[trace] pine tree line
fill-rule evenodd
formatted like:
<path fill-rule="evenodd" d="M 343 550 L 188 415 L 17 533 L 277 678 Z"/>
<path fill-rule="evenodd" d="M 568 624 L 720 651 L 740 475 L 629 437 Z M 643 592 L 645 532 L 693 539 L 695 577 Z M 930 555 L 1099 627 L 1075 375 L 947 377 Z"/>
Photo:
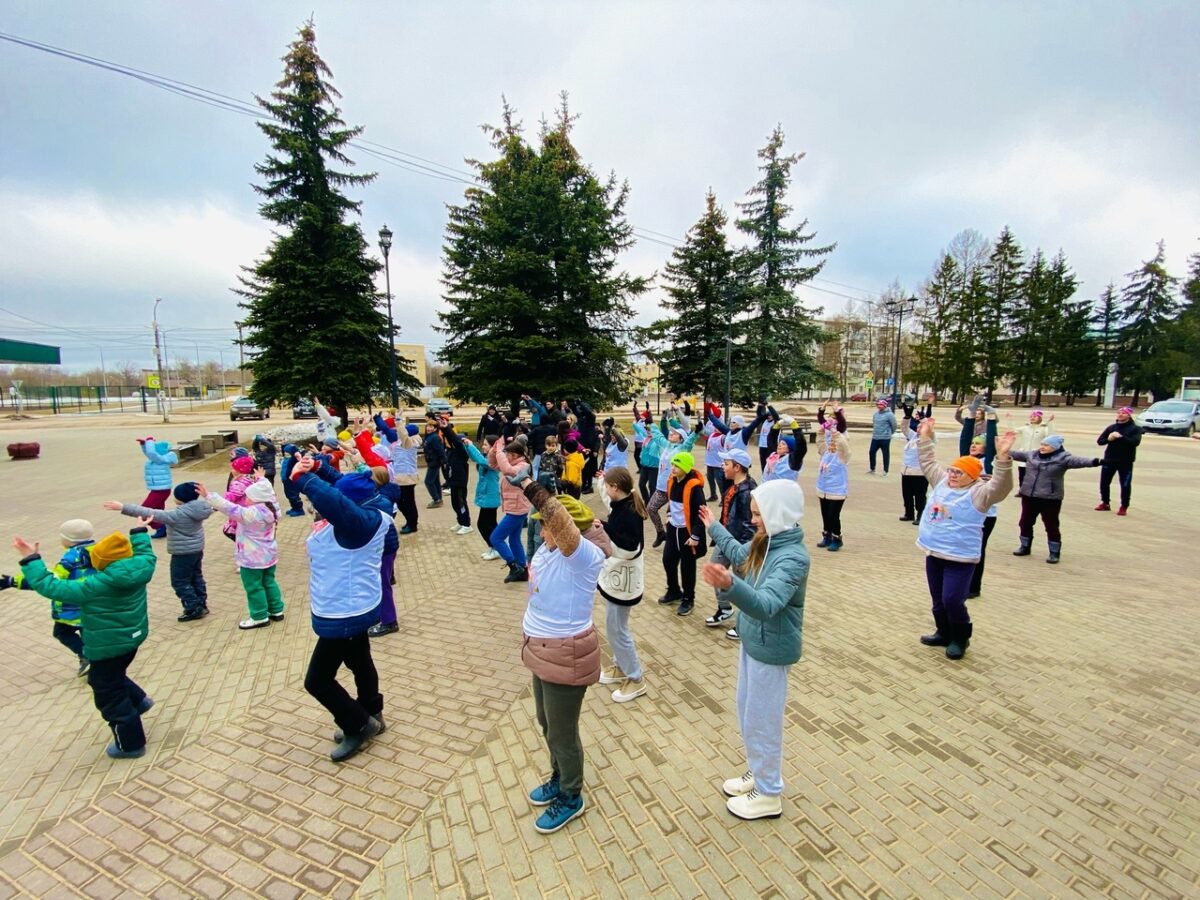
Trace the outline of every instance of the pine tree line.
<path fill-rule="evenodd" d="M 1181 305 L 1177 295 L 1178 280 L 1165 271 L 1165 246 L 1160 242 L 1155 256 L 1127 275 L 1127 283 L 1120 292 L 1111 283 L 1095 298 L 1077 298 L 1078 281 L 1061 249 L 1050 259 L 1039 247 L 1027 256 L 1007 226 L 991 245 L 983 245 L 975 232 L 962 232 L 942 255 L 922 289 L 912 342 L 914 364 L 905 375 L 909 383 L 948 393 L 956 400 L 980 390 L 989 395 L 1005 384 L 1018 403 L 1040 404 L 1045 390 L 1063 394 L 1068 404 L 1095 390 L 1098 405 L 1111 363 L 1117 364 L 1121 389 L 1132 393 L 1136 404 L 1145 393 L 1159 399 L 1172 396 L 1182 375 L 1200 371 L 1200 347 L 1196 301 L 1200 254 L 1191 257 L 1189 280 L 1184 290 L 1187 305 Z"/>

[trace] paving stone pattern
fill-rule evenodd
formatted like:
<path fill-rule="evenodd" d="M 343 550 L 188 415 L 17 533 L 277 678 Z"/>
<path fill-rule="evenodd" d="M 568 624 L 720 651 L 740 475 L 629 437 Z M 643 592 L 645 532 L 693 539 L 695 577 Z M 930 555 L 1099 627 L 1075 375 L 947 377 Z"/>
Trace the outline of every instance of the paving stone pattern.
<path fill-rule="evenodd" d="M 538 835 L 526 794 L 549 771 L 518 646 L 525 588 L 502 584 L 502 565 L 481 560 L 479 536 L 453 536 L 449 510 L 423 510 L 419 534 L 404 538 L 397 569 L 402 632 L 372 643 L 386 698 L 387 732 L 341 767 L 328 761 L 333 723 L 301 688 L 310 647 L 303 519 L 282 521 L 279 578 L 289 610 L 285 623 L 245 634 L 235 630 L 245 606 L 229 544 L 210 521 L 205 566 L 213 615 L 200 623 L 178 624 L 162 546 L 151 598 L 152 633 L 130 671 L 158 702 L 146 718 L 150 752 L 140 761 L 111 761 L 102 752 L 109 735 L 67 653 L 51 638 L 47 602 L 25 592 L 4 592 L 0 618 L 7 645 L 0 661 L 0 895 L 116 897 L 966 896 L 1185 897 L 1200 894 L 1197 785 L 1200 781 L 1196 592 L 1200 443 L 1147 438 L 1138 461 L 1132 516 L 1094 513 L 1096 471 L 1068 473 L 1062 565 L 1045 566 L 1043 536 L 1028 559 L 1013 559 L 1018 502 L 1006 500 L 992 540 L 983 597 L 971 603 L 977 636 L 963 662 L 915 642 L 930 621 L 915 527 L 899 522 L 899 477 L 864 476 L 866 438 L 856 441 L 843 551 L 832 555 L 815 547 L 819 518 L 807 468 L 811 567 L 802 660 L 793 670 L 787 712 L 784 818 L 742 823 L 726 813 L 719 781 L 746 768 L 732 706 L 739 646 L 702 623 L 713 602 L 706 587 L 688 620 L 653 602 L 666 585 L 656 550 L 648 553 L 646 598 L 631 622 L 647 672 L 648 694 L 630 704 L 614 704 L 608 686 L 590 689 L 583 709 L 588 813 L 555 836 Z M 41 538 L 48 558 L 57 554 L 57 523 L 84 514 L 102 532 L 131 523 L 98 508 L 104 498 L 141 500 L 135 430 L 83 422 L 45 429 L 42 460 L 0 467 L 7 531 Z M 1079 414 L 1067 446 L 1082 454 L 1107 417 Z M 225 477 L 211 462 L 178 471 L 218 487 Z M 101 447 L 87 466 L 80 465 L 79 441 Z"/>

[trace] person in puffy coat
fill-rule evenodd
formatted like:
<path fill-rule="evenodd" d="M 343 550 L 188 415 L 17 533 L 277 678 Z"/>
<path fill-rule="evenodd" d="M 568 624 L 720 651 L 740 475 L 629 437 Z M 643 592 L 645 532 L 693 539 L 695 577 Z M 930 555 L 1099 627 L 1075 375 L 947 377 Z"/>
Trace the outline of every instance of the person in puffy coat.
<path fill-rule="evenodd" d="M 198 620 L 208 615 L 207 588 L 202 569 L 205 544 L 204 523 L 212 514 L 212 507 L 200 497 L 195 482 L 184 482 L 174 488 L 173 495 L 177 505 L 174 509 L 159 511 L 115 500 L 104 502 L 103 508 L 118 511 L 127 516 L 144 517 L 157 516 L 167 527 L 167 550 L 170 557 L 170 577 L 172 587 L 184 608 L 177 621 L 184 622 Z"/>
<path fill-rule="evenodd" d="M 279 511 L 273 486 L 263 478 L 248 487 L 244 495 L 249 505 L 239 506 L 218 495 L 209 493 L 203 485 L 197 485 L 198 494 L 216 510 L 238 522 L 235 544 L 235 557 L 247 597 L 249 617 L 239 623 L 238 627 L 243 630 L 260 628 L 284 619 L 284 602 L 274 574 L 279 555 L 276 539 Z"/>
<path fill-rule="evenodd" d="M 613 656 L 613 665 L 601 669 L 600 684 L 618 684 L 611 697 L 618 703 L 631 701 L 645 693 L 643 670 L 629 627 L 629 612 L 642 600 L 644 577 L 644 523 L 647 515 L 644 503 L 636 492 L 632 474 L 625 466 L 605 469 L 601 498 L 608 514 L 603 527 L 611 542 L 611 554 L 605 561 L 598 586 L 599 591 L 606 601 L 606 634 Z"/>
<path fill-rule="evenodd" d="M 596 531 L 608 543 L 606 532 L 596 527 L 590 509 L 570 496 L 555 497 L 531 479 L 531 466 L 523 465 L 504 481 L 521 491 L 526 503 L 536 508 L 544 524 L 543 541 L 531 561 L 528 600 L 523 620 L 522 661 L 531 672 L 537 719 L 548 747 L 552 769 L 550 777 L 528 794 L 533 805 L 546 807 L 534 824 L 540 833 L 553 833 L 584 812 L 583 784 L 584 756 L 579 733 L 579 718 L 587 687 L 598 682 L 601 670 L 599 641 L 592 619 L 593 597 L 607 554 L 592 538 Z"/>
<path fill-rule="evenodd" d="M 157 560 L 146 527 L 151 521 L 142 517 L 128 535 L 113 533 L 94 543 L 87 551 L 94 574 L 82 580 L 59 580 L 47 568 L 39 553 L 39 544 L 16 536 L 12 544 L 23 557 L 20 564 L 24 580 L 41 596 L 80 608 L 84 657 L 89 660 L 88 680 L 96 707 L 112 731 L 114 740 L 105 750 L 111 758 L 134 758 L 144 756 L 146 740 L 141 718 L 153 705 L 153 700 L 126 674 L 149 631 L 146 587 L 154 575 Z"/>
<path fill-rule="evenodd" d="M 782 814 L 782 770 L 784 717 L 790 668 L 802 655 L 802 627 L 809 559 L 800 523 L 804 510 L 803 493 L 797 481 L 777 479 L 752 490 L 752 505 L 755 534 L 749 542 L 738 542 L 705 507 L 700 514 L 723 558 L 731 562 L 733 567 L 710 562 L 703 567 L 703 579 L 739 610 L 738 627 L 741 640 L 736 693 L 737 715 L 747 761 L 747 772 L 723 782 L 729 812 L 742 819 L 777 818 Z"/>
<path fill-rule="evenodd" d="M 265 478 L 274 485 L 276 474 L 276 463 L 277 451 L 275 443 L 263 434 L 256 434 L 253 438 L 251 447 L 254 457 L 256 467 L 263 469 Z"/>
<path fill-rule="evenodd" d="M 501 507 L 504 514 L 500 522 L 491 535 L 491 545 L 508 566 L 510 573 L 504 578 L 505 583 L 528 581 L 527 558 L 522 541 L 522 532 L 526 525 L 530 504 L 524 492 L 507 478 L 532 465 L 528 446 L 523 436 L 518 436 L 509 442 L 502 435 L 490 448 L 487 455 L 488 465 L 497 469 L 504 478 L 501 482 Z"/>
<path fill-rule="evenodd" d="M 1046 563 L 1056 564 L 1060 561 L 1062 540 L 1059 519 L 1064 493 L 1064 476 L 1067 469 L 1100 467 L 1101 459 L 1080 457 L 1067 453 L 1063 447 L 1064 437 L 1052 433 L 1042 440 L 1037 451 L 1012 451 L 1012 459 L 1026 463 L 1027 473 L 1019 489 L 1022 507 L 1019 524 L 1020 543 L 1013 556 L 1030 556 L 1034 526 L 1040 515 L 1046 532 L 1049 552 Z"/>
<path fill-rule="evenodd" d="M 463 439 L 470 459 L 476 465 L 476 487 L 474 502 L 477 509 L 476 527 L 487 548 L 480 558 L 486 560 L 500 559 L 500 555 L 491 544 L 491 536 L 497 525 L 497 516 L 501 501 L 500 473 L 487 462 L 491 446 L 491 440 L 485 437 L 478 448 L 469 440 Z"/>
<path fill-rule="evenodd" d="M 164 509 L 171 492 L 172 482 L 171 466 L 178 463 L 178 457 L 170 448 L 169 441 L 156 441 L 151 437 L 137 439 L 146 460 L 144 467 L 144 479 L 148 493 L 141 506 L 158 510 Z M 162 538 L 166 536 L 166 526 L 156 519 L 151 525 L 155 529 L 152 538 Z"/>

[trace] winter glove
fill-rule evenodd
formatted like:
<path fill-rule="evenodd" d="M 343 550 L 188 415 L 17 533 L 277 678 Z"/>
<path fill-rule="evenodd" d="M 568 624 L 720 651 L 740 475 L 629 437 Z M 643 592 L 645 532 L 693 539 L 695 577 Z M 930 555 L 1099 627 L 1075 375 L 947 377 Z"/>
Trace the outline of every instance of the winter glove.
<path fill-rule="evenodd" d="M 519 487 L 524 480 L 531 477 L 531 467 L 528 465 L 524 465 L 512 475 L 506 477 L 507 481 L 511 484 Z"/>
<path fill-rule="evenodd" d="M 0 575 L 0 590 L 12 588 L 16 586 L 13 576 L 4 574 L 6 575 Z"/>

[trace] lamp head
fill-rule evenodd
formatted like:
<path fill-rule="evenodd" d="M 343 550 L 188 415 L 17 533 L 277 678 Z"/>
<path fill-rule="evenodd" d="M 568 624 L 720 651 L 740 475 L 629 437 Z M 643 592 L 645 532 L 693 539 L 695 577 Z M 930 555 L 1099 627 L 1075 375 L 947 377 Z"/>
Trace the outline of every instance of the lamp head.
<path fill-rule="evenodd" d="M 379 245 L 385 257 L 387 257 L 392 243 L 393 234 L 385 223 L 379 232 Z"/>

